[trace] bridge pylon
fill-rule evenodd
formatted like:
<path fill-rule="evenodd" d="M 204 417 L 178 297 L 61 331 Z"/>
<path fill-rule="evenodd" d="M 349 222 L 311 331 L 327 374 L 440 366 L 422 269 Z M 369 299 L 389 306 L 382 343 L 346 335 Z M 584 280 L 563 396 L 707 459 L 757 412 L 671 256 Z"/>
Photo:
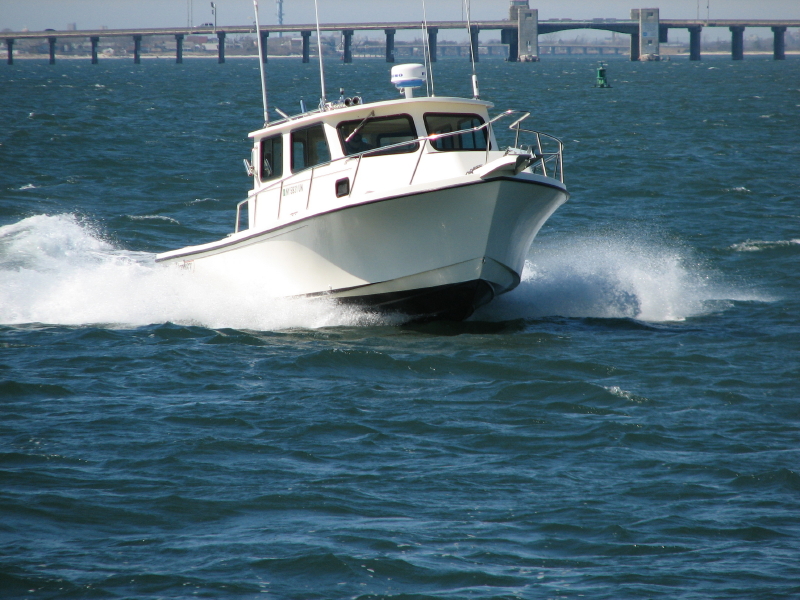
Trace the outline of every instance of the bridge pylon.
<path fill-rule="evenodd" d="M 538 9 L 531 9 L 519 8 L 517 25 L 518 35 L 518 60 L 524 62 L 539 61 L 538 25 Z"/>
<path fill-rule="evenodd" d="M 631 60 L 649 61 L 654 60 L 660 60 L 660 17 L 658 8 L 631 9 L 631 19 L 639 22 L 639 31 L 638 40 L 635 40 L 632 35 L 631 46 Z"/>

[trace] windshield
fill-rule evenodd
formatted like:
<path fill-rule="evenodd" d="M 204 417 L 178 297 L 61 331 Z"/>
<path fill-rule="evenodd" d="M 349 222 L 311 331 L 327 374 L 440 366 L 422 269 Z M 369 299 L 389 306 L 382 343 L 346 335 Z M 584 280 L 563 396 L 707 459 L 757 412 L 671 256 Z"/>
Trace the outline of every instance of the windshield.
<path fill-rule="evenodd" d="M 375 117 L 343 122 L 336 127 L 341 141 L 344 154 L 348 156 L 368 152 L 368 156 L 415 152 L 420 147 L 417 142 L 411 143 L 386 150 L 379 149 L 406 141 L 411 142 L 418 137 L 411 117 L 407 115 L 394 115 L 387 117 Z"/>
<path fill-rule="evenodd" d="M 428 135 L 434 134 L 449 133 L 461 130 L 470 129 L 481 126 L 484 122 L 483 118 L 475 114 L 427 113 L 423 116 Z M 488 138 L 486 128 L 475 131 L 470 131 L 459 134 L 431 140 L 431 144 L 437 151 L 467 151 L 486 150 Z"/>

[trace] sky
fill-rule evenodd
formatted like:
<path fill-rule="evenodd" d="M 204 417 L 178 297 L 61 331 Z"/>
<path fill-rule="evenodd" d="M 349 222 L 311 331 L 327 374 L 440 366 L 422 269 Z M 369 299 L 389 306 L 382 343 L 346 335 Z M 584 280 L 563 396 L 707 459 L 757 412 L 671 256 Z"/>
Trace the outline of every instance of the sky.
<path fill-rule="evenodd" d="M 49 28 L 64 31 L 69 23 L 75 23 L 78 29 L 170 27 L 196 25 L 214 20 L 209 0 L 0 0 L 0 30 L 20 31 L 25 28 L 34 31 Z M 662 18 L 693 19 L 697 17 L 717 19 L 800 19 L 800 0 L 649 0 L 640 7 L 658 7 Z M 362 22 L 411 21 L 422 20 L 422 0 L 319 0 L 320 22 Z M 601 18 L 629 18 L 630 9 L 638 7 L 637 0 L 530 0 L 530 8 L 539 8 L 539 19 L 562 18 L 582 19 Z M 218 26 L 253 24 L 253 0 L 215 0 Z M 428 20 L 462 20 L 464 0 L 424 0 Z M 509 2 L 505 0 L 471 0 L 471 19 L 499 20 L 507 18 Z M 314 0 L 284 0 L 284 23 L 314 23 Z M 277 24 L 275 0 L 258 0 L 261 25 Z"/>

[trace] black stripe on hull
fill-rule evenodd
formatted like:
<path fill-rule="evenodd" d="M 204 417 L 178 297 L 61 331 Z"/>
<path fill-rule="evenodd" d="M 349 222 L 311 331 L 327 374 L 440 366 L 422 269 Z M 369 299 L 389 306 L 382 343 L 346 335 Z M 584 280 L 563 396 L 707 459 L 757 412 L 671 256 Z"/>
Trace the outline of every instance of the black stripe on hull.
<path fill-rule="evenodd" d="M 419 321 L 442 320 L 460 321 L 469 317 L 476 309 L 489 303 L 497 294 L 492 285 L 482 278 L 470 281 L 433 287 L 369 295 L 337 298 L 339 303 L 359 306 L 383 312 L 394 312 L 406 314 Z"/>

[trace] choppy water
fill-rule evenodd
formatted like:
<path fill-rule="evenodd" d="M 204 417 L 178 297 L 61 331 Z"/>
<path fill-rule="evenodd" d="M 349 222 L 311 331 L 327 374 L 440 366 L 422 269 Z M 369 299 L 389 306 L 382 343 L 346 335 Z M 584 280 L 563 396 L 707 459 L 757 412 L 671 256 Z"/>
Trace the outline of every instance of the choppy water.
<path fill-rule="evenodd" d="M 153 253 L 220 237 L 233 229 L 234 209 L 249 185 L 240 160 L 250 154 L 246 134 L 260 124 L 260 91 L 255 61 L 148 61 L 58 62 L 22 61 L 0 68 L 0 593 L 2 598 L 548 598 L 800 598 L 800 135 L 800 61 L 714 59 L 641 64 L 610 62 L 611 90 L 593 89 L 593 61 L 549 59 L 537 64 L 480 63 L 481 90 L 499 108 L 532 109 L 536 127 L 566 140 L 566 177 L 573 198 L 550 219 L 532 248 L 522 285 L 462 324 L 414 325 L 330 304 L 263 300 L 264 282 L 244 282 L 237 291 L 154 267 Z M 293 112 L 300 98 L 316 103 L 317 66 L 273 59 L 269 66 L 272 105 Z M 328 65 L 328 85 L 373 100 L 393 97 L 386 64 L 378 61 Z M 468 64 L 440 61 L 434 73 L 438 94 L 469 95 Z"/>

